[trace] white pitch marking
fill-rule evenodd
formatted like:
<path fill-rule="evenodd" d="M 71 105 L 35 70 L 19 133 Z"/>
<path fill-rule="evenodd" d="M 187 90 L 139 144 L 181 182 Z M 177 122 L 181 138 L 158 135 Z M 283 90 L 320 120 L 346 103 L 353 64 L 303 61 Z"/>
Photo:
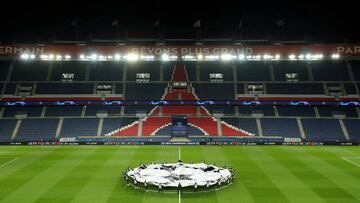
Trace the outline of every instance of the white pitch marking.
<path fill-rule="evenodd" d="M 18 159 L 19 159 L 19 157 L 15 157 L 15 158 L 1 165 L 0 166 L 1 167 L 2 167 L 15 161 Z M 0 157 L 1 158 L 10 158 L 8 157 Z"/>
<path fill-rule="evenodd" d="M 351 161 L 344 157 L 342 157 L 342 159 L 360 168 L 360 165 Z M 354 158 L 359 159 L 357 157 Z"/>
<path fill-rule="evenodd" d="M 179 192 L 179 203 L 181 203 L 181 192 Z"/>

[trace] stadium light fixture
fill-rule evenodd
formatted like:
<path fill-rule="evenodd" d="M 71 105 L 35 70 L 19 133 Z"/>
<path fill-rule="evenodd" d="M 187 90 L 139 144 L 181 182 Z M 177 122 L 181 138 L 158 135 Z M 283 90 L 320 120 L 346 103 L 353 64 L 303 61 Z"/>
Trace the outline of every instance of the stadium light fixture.
<path fill-rule="evenodd" d="M 239 60 L 244 60 L 245 59 L 245 55 L 243 54 L 241 54 L 238 56 Z"/>
<path fill-rule="evenodd" d="M 148 61 L 152 61 L 156 58 L 152 55 L 141 55 L 140 58 L 141 60 Z"/>
<path fill-rule="evenodd" d="M 339 59 L 340 57 L 340 55 L 338 54 L 332 54 L 331 57 L 333 59 Z"/>
<path fill-rule="evenodd" d="M 39 57 L 43 60 L 48 60 L 48 55 L 43 54 Z"/>
<path fill-rule="evenodd" d="M 232 59 L 232 55 L 228 54 L 222 54 L 221 57 L 222 60 L 227 61 Z"/>
<path fill-rule="evenodd" d="M 117 61 L 121 59 L 121 55 L 119 54 L 115 54 L 114 57 L 116 61 L 117 59 Z"/>
<path fill-rule="evenodd" d="M 306 54 L 305 58 L 308 60 L 310 60 L 312 57 L 312 55 L 310 54 Z"/>
<path fill-rule="evenodd" d="M 71 60 L 71 56 L 69 55 L 65 55 L 65 59 L 69 60 L 70 58 Z"/>
<path fill-rule="evenodd" d="M 62 60 L 62 56 L 60 55 L 56 55 L 56 60 Z"/>
<path fill-rule="evenodd" d="M 95 61 L 96 60 L 98 59 L 98 55 L 96 54 L 92 54 L 90 57 L 90 59 Z"/>
<path fill-rule="evenodd" d="M 280 60 L 281 56 L 280 54 L 276 54 L 275 56 L 275 60 Z"/>
<path fill-rule="evenodd" d="M 163 61 L 168 61 L 169 59 L 169 55 L 165 53 L 161 55 L 162 62 Z"/>
<path fill-rule="evenodd" d="M 49 60 L 52 60 L 56 57 L 52 54 L 49 54 L 48 57 Z"/>
<path fill-rule="evenodd" d="M 303 60 L 305 58 L 303 54 L 302 54 L 297 57 L 301 60 Z"/>
<path fill-rule="evenodd" d="M 291 60 L 295 60 L 296 58 L 297 57 L 293 54 L 292 54 L 287 57 Z"/>
<path fill-rule="evenodd" d="M 203 59 L 203 55 L 202 54 L 198 54 L 197 56 L 197 60 L 202 60 Z"/>
<path fill-rule="evenodd" d="M 31 54 L 30 57 L 30 59 L 35 59 L 37 57 L 33 54 Z"/>
<path fill-rule="evenodd" d="M 218 60 L 219 58 L 219 56 L 217 55 L 206 55 L 205 58 L 207 60 Z"/>
<path fill-rule="evenodd" d="M 30 58 L 29 54 L 21 54 L 20 58 L 24 60 L 28 60 Z"/>
<path fill-rule="evenodd" d="M 127 54 L 125 58 L 129 61 L 138 61 L 139 57 L 139 55 L 135 54 L 128 54 L 128 56 Z"/>

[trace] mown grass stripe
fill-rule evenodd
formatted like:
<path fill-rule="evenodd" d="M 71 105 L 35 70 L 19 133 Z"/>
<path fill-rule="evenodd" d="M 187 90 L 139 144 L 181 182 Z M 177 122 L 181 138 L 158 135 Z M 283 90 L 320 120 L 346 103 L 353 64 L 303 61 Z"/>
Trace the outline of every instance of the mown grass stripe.
<path fill-rule="evenodd" d="M 70 171 L 61 179 L 54 185 L 44 194 L 38 199 L 34 202 L 40 203 L 57 202 L 61 203 L 65 202 L 69 202 L 78 194 L 81 189 L 88 181 L 97 171 L 106 160 L 111 153 L 107 152 L 106 148 L 97 147 L 93 147 L 88 149 L 81 149 L 85 151 L 90 150 L 90 154 L 83 159 L 79 160 L 79 164 L 74 168 Z"/>

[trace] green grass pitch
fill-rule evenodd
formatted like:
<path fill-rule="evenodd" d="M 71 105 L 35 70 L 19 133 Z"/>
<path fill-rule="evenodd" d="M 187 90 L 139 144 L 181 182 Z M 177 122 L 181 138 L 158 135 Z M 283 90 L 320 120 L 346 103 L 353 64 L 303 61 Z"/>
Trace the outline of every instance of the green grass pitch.
<path fill-rule="evenodd" d="M 179 146 L 49 146 L 45 147 L 37 146 L 1 146 L 0 151 L 0 202 L 22 203 L 26 202 L 47 203 L 55 202 L 62 203 L 68 202 L 77 203 L 141 203 L 179 203 L 179 196 L 175 194 L 163 194 L 141 191 L 126 186 L 120 173 L 129 166 L 136 166 L 142 162 L 146 163 L 163 161 L 174 162 L 178 161 L 179 151 Z M 185 203 L 208 203 L 217 202 L 221 203 L 240 202 L 304 202 L 308 203 L 315 202 L 360 202 L 360 147 L 323 147 L 247 146 L 181 146 L 181 158 L 184 162 L 189 161 L 200 162 L 204 159 L 208 163 L 226 164 L 236 169 L 236 179 L 234 184 L 227 188 L 212 192 L 199 194 L 182 194 L 180 202 Z"/>

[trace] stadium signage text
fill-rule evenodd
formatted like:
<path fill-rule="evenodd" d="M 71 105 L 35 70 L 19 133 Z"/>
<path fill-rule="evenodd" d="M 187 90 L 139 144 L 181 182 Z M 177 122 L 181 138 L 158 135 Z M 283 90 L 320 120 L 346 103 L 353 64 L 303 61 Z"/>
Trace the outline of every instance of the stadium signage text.
<path fill-rule="evenodd" d="M 326 55 L 339 54 L 342 56 L 360 56 L 360 44 L 338 44 L 316 45 L 247 45 L 249 46 L 237 45 L 222 46 L 214 45 L 196 45 L 172 46 L 164 45 L 142 46 L 118 45 L 120 46 L 103 46 L 81 45 L 61 45 L 51 44 L 47 45 L 25 44 L 15 44 L 13 45 L 0 45 L 0 57 L 17 57 L 24 53 L 29 54 L 34 54 L 38 55 L 45 54 L 51 54 L 70 55 L 75 58 L 82 54 L 90 54 L 95 53 L 101 55 L 110 55 L 119 54 L 123 55 L 131 53 L 135 53 L 147 55 L 160 56 L 165 53 L 171 55 L 176 55 L 180 57 L 187 55 L 195 55 L 199 54 L 208 55 L 230 54 L 235 55 L 239 54 L 250 55 L 259 55 L 270 54 L 274 55 L 279 54 L 285 56 L 293 54 L 322 54 Z"/>

